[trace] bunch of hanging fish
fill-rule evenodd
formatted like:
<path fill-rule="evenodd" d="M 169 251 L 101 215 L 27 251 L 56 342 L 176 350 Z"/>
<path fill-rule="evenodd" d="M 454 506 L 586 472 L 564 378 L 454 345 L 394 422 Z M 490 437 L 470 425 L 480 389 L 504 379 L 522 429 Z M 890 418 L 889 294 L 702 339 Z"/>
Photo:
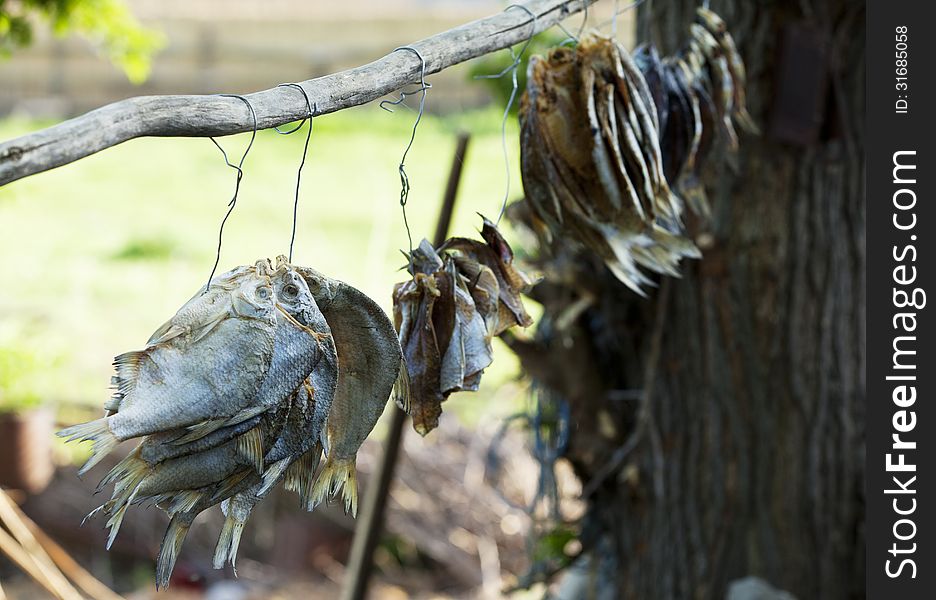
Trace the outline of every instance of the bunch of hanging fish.
<path fill-rule="evenodd" d="M 157 561 L 157 586 L 166 587 L 185 536 L 197 514 L 219 503 L 226 518 L 214 556 L 214 567 L 221 568 L 227 560 L 234 564 L 241 534 L 252 508 L 279 483 L 298 494 L 307 511 L 327 497 L 342 494 L 346 511 L 356 514 L 357 496 L 355 461 L 358 449 L 374 426 L 394 388 L 400 404 L 406 404 L 407 384 L 400 346 L 389 318 L 372 300 L 355 288 L 305 267 L 293 266 L 281 255 L 275 265 L 264 259 L 251 266 L 240 266 L 213 279 L 152 335 L 144 349 L 115 357 L 114 395 L 105 406 L 105 418 L 67 428 L 58 434 L 69 439 L 93 441 L 93 453 L 80 473 L 94 466 L 121 441 L 141 437 L 140 444 L 106 475 L 98 488 L 114 483 L 111 499 L 95 511 L 108 515 L 109 549 L 130 504 L 153 503 L 171 517 Z M 318 470 L 321 454 L 325 453 L 325 464 Z"/>
<path fill-rule="evenodd" d="M 412 416 L 414 429 L 423 436 L 437 426 L 443 401 L 452 393 L 458 391 L 477 391 L 483 370 L 492 363 L 491 339 L 514 325 L 528 326 L 533 322 L 522 303 L 520 295 L 534 283 L 529 276 L 516 267 L 512 250 L 493 223 L 483 218 L 482 241 L 458 237 L 449 239 L 437 249 L 425 239 L 413 250 L 410 262 L 412 279 L 395 285 L 393 293 L 394 320 L 409 372 L 409 405 L 402 407 Z"/>
<path fill-rule="evenodd" d="M 730 149 L 738 147 L 734 121 L 750 132 L 758 132 L 745 107 L 745 67 L 724 22 L 712 11 L 700 7 L 687 48 L 677 56 L 661 59 L 655 48 L 644 45 L 631 56 L 617 41 L 595 33 L 584 36 L 574 48 L 555 47 L 546 58 L 530 58 L 527 88 L 521 100 L 521 167 L 526 195 L 536 216 L 535 231 L 543 242 L 569 238 L 600 256 L 619 280 L 643 296 L 642 286 L 653 284 L 640 268 L 678 277 L 677 267 L 681 258 L 701 256 L 683 228 L 684 202 L 703 217 L 710 214 L 699 171 L 720 128 Z"/>

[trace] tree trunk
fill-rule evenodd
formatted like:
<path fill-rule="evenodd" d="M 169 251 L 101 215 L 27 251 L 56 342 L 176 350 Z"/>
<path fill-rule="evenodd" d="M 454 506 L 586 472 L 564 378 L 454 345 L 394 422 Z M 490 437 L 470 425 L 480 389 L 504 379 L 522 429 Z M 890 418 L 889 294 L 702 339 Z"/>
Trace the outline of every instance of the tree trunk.
<path fill-rule="evenodd" d="M 863 150 L 865 12 L 863 2 L 800 2 L 716 0 L 711 7 L 726 20 L 748 67 L 749 106 L 764 135 L 743 135 L 735 169 L 713 157 L 706 180 L 714 216 L 709 224 L 689 224 L 707 240 L 701 260 L 683 262 L 681 279 L 666 279 L 647 301 L 618 285 L 600 267 L 580 267 L 581 289 L 602 289 L 601 296 L 563 331 L 556 321 L 572 302 L 556 289 L 538 289 L 546 314 L 535 343 L 510 342 L 527 368 L 542 384 L 559 392 L 571 405 L 572 432 L 567 454 L 590 497 L 581 541 L 602 566 L 594 571 L 623 599 L 725 598 L 730 581 L 754 574 L 802 599 L 864 598 L 865 216 Z M 783 143 L 770 133 L 771 116 L 776 113 L 784 35 L 791 24 L 810 24 L 828 43 L 831 78 L 819 140 L 806 146 Z M 686 40 L 695 2 L 648 2 L 640 21 L 663 53 L 673 53 Z"/>

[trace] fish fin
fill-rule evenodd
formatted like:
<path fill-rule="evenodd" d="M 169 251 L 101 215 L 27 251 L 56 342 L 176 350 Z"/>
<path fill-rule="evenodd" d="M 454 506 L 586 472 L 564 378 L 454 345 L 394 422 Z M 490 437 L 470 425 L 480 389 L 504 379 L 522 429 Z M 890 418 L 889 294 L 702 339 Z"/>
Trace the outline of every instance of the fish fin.
<path fill-rule="evenodd" d="M 268 407 L 260 405 L 248 408 L 239 412 L 232 416 L 216 419 L 209 419 L 199 423 L 186 427 L 187 433 L 175 439 L 171 442 L 174 445 L 183 445 L 200 439 L 222 428 L 237 425 L 254 417 L 268 410 Z"/>
<path fill-rule="evenodd" d="M 410 414 L 412 397 L 411 393 L 410 380 L 407 366 L 405 358 L 401 358 L 399 374 L 393 388 L 393 394 L 394 400 L 398 407 L 407 414 Z"/>
<path fill-rule="evenodd" d="M 320 433 L 319 443 L 326 458 L 330 455 L 331 442 L 327 427 L 323 427 Z"/>
<path fill-rule="evenodd" d="M 735 120 L 741 127 L 745 131 L 753 135 L 760 135 L 761 131 L 759 127 L 748 112 L 746 107 L 738 107 L 735 111 L 734 116 Z"/>
<path fill-rule="evenodd" d="M 247 477 L 252 472 L 248 469 L 237 472 L 217 484 L 217 488 L 212 496 L 211 495 L 210 501 L 215 502 L 220 499 L 225 499 L 231 496 L 231 491 Z"/>
<path fill-rule="evenodd" d="M 213 331 L 217 326 L 230 315 L 226 312 L 221 313 L 211 320 L 204 323 L 193 329 L 191 343 L 196 343 Z"/>
<path fill-rule="evenodd" d="M 149 345 L 153 345 L 162 344 L 171 340 L 185 333 L 186 329 L 174 323 L 170 320 L 164 324 L 152 334 L 147 343 Z"/>
<path fill-rule="evenodd" d="M 691 172 L 687 172 L 680 175 L 677 184 L 680 192 L 686 200 L 692 210 L 698 215 L 706 219 L 711 218 L 711 209 L 704 186 L 696 174 Z"/>
<path fill-rule="evenodd" d="M 132 504 L 141 485 L 150 471 L 148 465 L 137 457 L 139 453 L 138 447 L 110 471 L 102 482 L 105 486 L 105 481 L 114 480 L 115 485 L 111 500 L 102 507 L 110 516 L 105 526 L 110 530 L 107 543 L 106 549 L 110 550 L 119 530 L 128 507 Z"/>
<path fill-rule="evenodd" d="M 279 480 L 290 463 L 290 456 L 274 463 L 263 473 L 262 478 L 261 486 L 255 494 L 261 497 L 266 495 L 270 490 Z"/>
<path fill-rule="evenodd" d="M 105 406 L 109 410 L 117 410 L 125 397 L 130 394 L 137 382 L 143 360 L 148 357 L 147 350 L 142 350 L 123 353 L 115 357 L 112 364 L 115 370 L 115 375 L 111 377 L 111 383 L 115 390 L 111 398 Z"/>
<path fill-rule="evenodd" d="M 106 544 L 106 550 L 110 550 L 120 528 L 123 519 L 129 506 L 133 499 L 133 495 L 135 495 L 136 489 L 134 489 L 127 502 L 120 505 L 118 509 L 112 513 L 106 524 L 106 526 L 109 530 L 108 538 Z"/>
<path fill-rule="evenodd" d="M 171 517 L 177 514 L 185 513 L 193 509 L 206 494 L 200 490 L 184 490 L 179 491 L 172 495 L 172 499 L 166 510 L 167 514 Z"/>
<path fill-rule="evenodd" d="M 104 403 L 103 407 L 106 413 L 113 413 L 118 411 L 122 397 L 118 398 L 116 394 L 113 396 Z M 119 385 L 119 379 L 115 376 L 111 376 L 111 384 L 115 386 Z M 104 415 L 109 417 L 109 414 Z"/>
<path fill-rule="evenodd" d="M 676 234 L 671 233 L 654 224 L 650 234 L 653 240 L 661 247 L 667 249 L 670 253 L 678 258 L 685 257 L 698 259 L 702 256 L 700 251 L 690 239 Z"/>
<path fill-rule="evenodd" d="M 92 455 L 81 468 L 77 474 L 82 475 L 92 468 L 110 452 L 120 442 L 117 438 L 109 429 L 107 417 L 72 426 L 59 431 L 56 435 L 65 438 L 69 441 L 92 441 Z"/>
<path fill-rule="evenodd" d="M 262 405 L 248 408 L 243 410 L 228 418 L 224 426 L 234 426 L 253 418 L 269 410 L 269 407 Z"/>
<path fill-rule="evenodd" d="M 210 419 L 187 427 L 189 432 L 171 441 L 171 444 L 177 446 L 184 445 L 202 438 L 225 426 L 227 419 Z"/>
<path fill-rule="evenodd" d="M 236 448 L 239 455 L 250 462 L 258 474 L 263 474 L 264 468 L 264 446 L 263 433 L 261 427 L 254 427 L 237 438 Z"/>
<path fill-rule="evenodd" d="M 191 520 L 182 520 L 183 515 L 175 515 L 171 519 L 161 544 L 157 560 L 156 581 L 157 590 L 168 588 L 170 578 L 183 543 L 191 524 Z"/>
<path fill-rule="evenodd" d="M 314 475 L 319 465 L 322 449 L 317 443 L 315 446 L 305 453 L 287 469 L 284 484 L 285 490 L 297 493 L 300 498 L 300 505 L 308 511 L 312 510 L 311 494 L 314 481 Z"/>
<path fill-rule="evenodd" d="M 346 512 L 356 517 L 357 503 L 357 490 L 355 458 L 347 459 L 336 459 L 328 458 L 312 489 L 311 500 L 313 507 L 318 505 L 329 496 L 336 496 L 340 490 Z"/>
<path fill-rule="evenodd" d="M 212 565 L 214 569 L 222 569 L 227 559 L 229 549 L 233 539 L 236 521 L 231 514 L 227 514 L 216 546 L 212 561 Z"/>
<path fill-rule="evenodd" d="M 79 526 L 82 527 L 87 521 L 95 516 L 99 512 L 103 510 L 106 512 L 107 503 L 99 506 L 88 513 L 82 520 Z"/>
<path fill-rule="evenodd" d="M 114 495 L 118 493 L 117 487 L 125 487 L 124 482 L 133 481 L 132 488 L 148 473 L 149 466 L 141 457 L 141 451 L 140 446 L 138 446 L 129 453 L 108 472 L 102 479 L 95 490 L 95 494 L 101 492 L 109 483 L 115 483 Z"/>

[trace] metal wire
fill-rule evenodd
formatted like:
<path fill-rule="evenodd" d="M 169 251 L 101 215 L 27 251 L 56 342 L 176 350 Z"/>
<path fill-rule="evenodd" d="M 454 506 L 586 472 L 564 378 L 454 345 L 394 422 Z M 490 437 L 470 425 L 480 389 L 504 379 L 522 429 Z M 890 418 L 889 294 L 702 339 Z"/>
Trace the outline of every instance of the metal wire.
<path fill-rule="evenodd" d="M 617 0 L 616 0 L 614 13 L 611 19 L 599 23 L 598 28 L 602 28 L 608 25 L 612 25 L 612 34 L 616 33 L 617 17 L 621 14 L 639 6 L 647 0 L 637 0 L 619 9 L 617 7 Z"/>
<path fill-rule="evenodd" d="M 513 47 L 509 48 L 513 62 L 496 75 L 476 75 L 474 79 L 498 79 L 511 72 L 512 89 L 503 114 L 501 129 L 501 137 L 505 168 L 506 188 L 502 204 L 495 225 L 499 224 L 505 212 L 509 198 L 511 183 L 510 163 L 507 146 L 506 129 L 509 114 L 518 92 L 518 69 L 524 54 L 530 45 L 536 32 L 537 16 L 524 5 L 512 4 L 505 8 L 504 12 L 513 8 L 517 8 L 526 12 L 531 18 L 531 24 L 530 34 L 518 53 L 514 51 Z"/>
<path fill-rule="evenodd" d="M 303 150 L 302 157 L 297 174 L 293 211 L 292 228 L 290 240 L 288 260 L 292 264 L 293 250 L 297 227 L 297 217 L 301 178 L 302 170 L 306 161 L 308 148 L 313 128 L 313 121 L 317 106 L 313 108 L 306 91 L 300 84 L 294 83 L 283 83 L 276 87 L 293 87 L 299 89 L 302 93 L 306 101 L 308 112 L 308 116 L 300 121 L 298 125 L 287 131 L 280 130 L 278 126 L 273 128 L 277 133 L 283 135 L 288 135 L 299 130 L 306 121 L 310 122 Z"/>
<path fill-rule="evenodd" d="M 568 44 L 571 42 L 577 44 L 583 33 L 588 20 L 588 4 L 585 4 L 583 10 L 583 19 L 578 31 L 577 34 L 572 34 L 561 22 L 557 22 L 555 25 L 564 33 L 569 37 L 563 41 L 558 45 L 563 46 Z"/>
<path fill-rule="evenodd" d="M 410 187 L 409 179 L 405 169 L 406 158 L 414 142 L 417 128 L 424 113 L 427 91 L 431 86 L 425 82 L 426 66 L 426 61 L 420 52 L 412 46 L 402 46 L 394 49 L 394 52 L 401 50 L 408 50 L 414 53 L 420 61 L 420 89 L 411 92 L 401 91 L 399 99 L 394 101 L 384 100 L 379 105 L 382 109 L 393 112 L 389 105 L 397 106 L 403 103 L 408 95 L 421 93 L 418 113 L 412 129 L 411 135 L 403 154 L 398 169 L 401 181 L 400 204 L 402 210 L 404 225 L 406 230 L 409 250 L 408 256 L 409 262 L 409 271 L 415 275 L 413 264 L 413 246 L 411 229 L 408 221 L 406 209 Z"/>
<path fill-rule="evenodd" d="M 242 167 L 255 139 L 257 131 L 257 119 L 256 114 L 249 100 L 242 96 L 234 94 L 221 94 L 219 96 L 237 98 L 246 104 L 251 116 L 253 124 L 253 128 L 249 142 L 240 160 L 237 165 L 231 163 L 226 152 L 220 144 L 216 141 L 214 137 L 208 137 L 222 153 L 225 163 L 229 167 L 237 171 L 234 193 L 228 204 L 228 209 L 221 223 L 219 230 L 216 258 L 203 293 L 207 293 L 209 287 L 220 261 L 223 233 L 224 227 L 233 210 L 236 205 L 241 181 L 243 176 L 243 171 Z"/>

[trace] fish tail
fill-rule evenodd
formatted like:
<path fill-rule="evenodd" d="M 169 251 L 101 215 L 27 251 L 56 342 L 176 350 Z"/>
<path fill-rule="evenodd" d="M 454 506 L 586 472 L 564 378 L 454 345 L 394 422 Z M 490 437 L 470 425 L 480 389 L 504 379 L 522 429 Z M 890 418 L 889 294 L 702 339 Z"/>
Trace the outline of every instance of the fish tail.
<path fill-rule="evenodd" d="M 113 497 L 128 487 L 133 488 L 149 473 L 149 466 L 141 457 L 140 446 L 129 453 L 116 465 L 109 471 L 97 486 L 95 493 L 102 491 L 104 487 L 113 482 L 115 486 Z"/>
<path fill-rule="evenodd" d="M 177 514 L 171 519 L 161 544 L 157 560 L 156 577 L 156 590 L 168 588 L 170 578 L 183 543 L 191 524 L 191 518 L 184 519 L 189 515 Z"/>
<path fill-rule="evenodd" d="M 410 414 L 412 397 L 411 393 L 410 380 L 406 363 L 405 358 L 401 358 L 399 374 L 394 384 L 393 391 L 394 400 L 398 407 L 407 414 Z"/>
<path fill-rule="evenodd" d="M 81 468 L 77 474 L 81 475 L 85 473 L 97 464 L 120 442 L 109 429 L 107 417 L 72 426 L 57 432 L 56 436 L 65 438 L 69 441 L 92 441 L 92 455 Z"/>
<path fill-rule="evenodd" d="M 215 551 L 212 564 L 215 569 L 222 569 L 225 562 L 230 562 L 236 573 L 236 558 L 242 533 L 246 523 L 244 520 L 238 519 L 234 516 L 233 511 L 228 511 Z"/>
<path fill-rule="evenodd" d="M 356 517 L 357 505 L 357 490 L 355 458 L 347 459 L 338 459 L 328 458 L 311 491 L 311 502 L 313 507 L 318 505 L 329 496 L 336 496 L 340 490 L 344 502 L 345 512 Z"/>
<path fill-rule="evenodd" d="M 105 549 L 110 549 L 118 533 L 124 517 L 128 508 L 133 502 L 136 495 L 146 476 L 146 470 L 141 470 L 118 481 L 115 487 L 111 500 L 102 507 L 110 517 L 105 525 L 110 531 Z"/>

